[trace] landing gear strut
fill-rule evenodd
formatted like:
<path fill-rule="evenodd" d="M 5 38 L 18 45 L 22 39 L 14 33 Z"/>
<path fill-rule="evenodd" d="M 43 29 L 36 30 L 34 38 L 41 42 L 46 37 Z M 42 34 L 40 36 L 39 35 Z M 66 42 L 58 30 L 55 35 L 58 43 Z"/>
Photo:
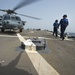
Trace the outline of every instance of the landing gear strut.
<path fill-rule="evenodd" d="M 2 27 L 1 32 L 4 32 L 4 28 L 3 29 Z"/>
<path fill-rule="evenodd" d="M 22 32 L 22 29 L 20 29 L 20 32 Z"/>

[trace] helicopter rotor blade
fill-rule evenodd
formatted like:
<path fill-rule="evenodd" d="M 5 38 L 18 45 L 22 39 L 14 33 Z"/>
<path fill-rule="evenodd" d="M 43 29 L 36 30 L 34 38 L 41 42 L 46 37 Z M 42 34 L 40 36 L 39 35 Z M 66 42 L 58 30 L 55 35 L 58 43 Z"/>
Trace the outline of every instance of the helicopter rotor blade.
<path fill-rule="evenodd" d="M 39 1 L 37 0 L 22 0 L 24 1 L 20 2 L 20 4 L 19 4 L 15 7 L 13 9 L 14 11 L 25 6 L 34 2 Z"/>
<path fill-rule="evenodd" d="M 7 12 L 7 10 L 0 9 L 0 11 Z"/>
<path fill-rule="evenodd" d="M 41 20 L 41 18 L 38 18 L 26 15 L 15 13 L 18 15 L 24 16 L 30 18 L 38 20 Z"/>

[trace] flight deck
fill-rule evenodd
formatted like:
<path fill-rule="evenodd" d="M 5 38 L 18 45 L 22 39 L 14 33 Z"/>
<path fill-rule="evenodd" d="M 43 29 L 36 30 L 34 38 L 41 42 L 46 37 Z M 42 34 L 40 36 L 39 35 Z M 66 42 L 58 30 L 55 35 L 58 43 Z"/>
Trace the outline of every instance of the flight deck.
<path fill-rule="evenodd" d="M 9 32 L 9 31 L 4 32 L 0 32 L 0 74 L 3 75 L 75 75 L 75 39 L 73 39 L 69 38 L 71 39 L 66 38 L 63 42 L 61 39 L 61 38 L 53 36 L 51 32 L 50 31 L 42 30 L 23 30 L 23 32 L 19 33 L 17 33 L 13 31 Z M 38 38 L 39 37 L 44 37 L 46 42 L 46 48 L 44 49 L 38 50 L 40 49 L 36 50 L 26 50 L 26 49 L 21 47 L 22 42 L 24 42 L 28 39 Z M 17 35 L 19 34 L 20 36 Z"/>

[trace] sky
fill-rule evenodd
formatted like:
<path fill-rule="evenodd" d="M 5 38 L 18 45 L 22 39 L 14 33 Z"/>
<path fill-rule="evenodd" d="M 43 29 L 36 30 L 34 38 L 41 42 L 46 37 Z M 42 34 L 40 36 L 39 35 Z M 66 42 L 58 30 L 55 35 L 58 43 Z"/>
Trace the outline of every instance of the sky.
<path fill-rule="evenodd" d="M 67 17 L 69 21 L 69 24 L 67 28 L 66 27 L 66 32 L 75 32 L 75 0 L 40 0 L 37 2 L 35 2 L 26 6 L 23 7 L 15 11 L 18 13 L 31 16 L 39 18 L 41 18 L 41 20 L 37 20 L 29 18 L 22 16 L 20 16 L 22 20 L 27 22 L 24 28 L 26 29 L 30 28 L 31 29 L 36 29 L 41 28 L 39 29 L 44 29 L 52 31 L 53 29 L 53 24 L 56 19 L 58 19 L 59 22 L 60 20 L 64 14 L 67 14 L 68 17 Z M 16 5 L 17 7 L 17 3 L 18 4 L 22 1 L 24 0 L 0 0 L 0 9 L 13 9 Z M 0 11 L 0 15 L 6 14 L 4 12 Z M 60 32 L 60 27 L 59 30 Z"/>

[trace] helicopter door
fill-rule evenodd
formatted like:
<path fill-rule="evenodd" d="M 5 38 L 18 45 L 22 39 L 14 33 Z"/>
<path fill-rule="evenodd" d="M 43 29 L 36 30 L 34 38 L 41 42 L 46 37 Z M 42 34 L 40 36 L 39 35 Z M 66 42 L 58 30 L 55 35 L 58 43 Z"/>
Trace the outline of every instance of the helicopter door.
<path fill-rule="evenodd" d="M 18 29 L 19 27 L 20 32 L 22 32 L 23 26 L 22 19 L 21 21 L 20 17 L 17 16 L 15 17 L 18 24 Z"/>
<path fill-rule="evenodd" d="M 16 17 L 16 22 L 18 23 L 19 29 L 21 29 L 23 25 L 21 20 L 20 17 L 16 16 L 15 19 Z"/>

